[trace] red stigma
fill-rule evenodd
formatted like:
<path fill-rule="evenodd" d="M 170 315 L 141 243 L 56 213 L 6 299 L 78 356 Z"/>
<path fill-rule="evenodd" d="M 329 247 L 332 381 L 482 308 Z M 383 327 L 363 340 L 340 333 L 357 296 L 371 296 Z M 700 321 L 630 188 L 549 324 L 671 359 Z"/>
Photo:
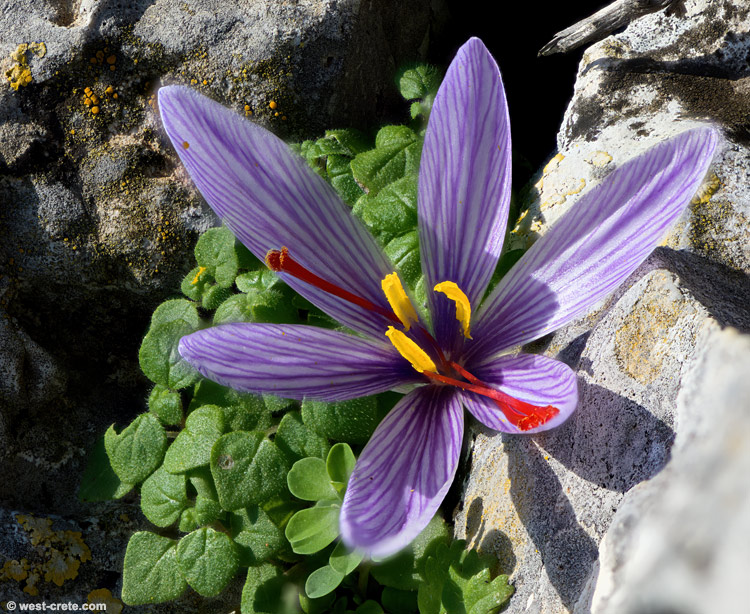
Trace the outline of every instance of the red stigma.
<path fill-rule="evenodd" d="M 550 405 L 542 407 L 522 401 L 489 386 L 477 378 L 455 362 L 449 362 L 450 366 L 469 382 L 464 382 L 453 378 L 430 372 L 423 372 L 428 378 L 491 398 L 506 417 L 508 421 L 522 431 L 527 431 L 542 425 L 546 423 L 560 413 L 558 409 Z"/>
<path fill-rule="evenodd" d="M 354 294 L 322 278 L 310 271 L 292 258 L 287 247 L 283 246 L 281 250 L 271 250 L 266 253 L 265 264 L 273 271 L 286 273 L 326 292 L 337 297 L 379 314 L 400 325 L 400 321 L 393 312 L 370 301 Z"/>

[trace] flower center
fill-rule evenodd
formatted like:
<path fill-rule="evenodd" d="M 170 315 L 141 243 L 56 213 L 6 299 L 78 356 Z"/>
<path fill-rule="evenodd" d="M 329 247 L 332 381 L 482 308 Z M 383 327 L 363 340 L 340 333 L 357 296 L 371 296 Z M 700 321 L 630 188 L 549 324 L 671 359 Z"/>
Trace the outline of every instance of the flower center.
<path fill-rule="evenodd" d="M 447 359 L 434 337 L 421 325 L 416 311 L 396 272 L 387 275 L 380 284 L 392 311 L 352 293 L 316 275 L 291 258 L 287 247 L 281 249 L 268 251 L 265 262 L 272 271 L 286 273 L 337 297 L 379 314 L 397 325 L 403 326 L 403 331 L 388 325 L 385 335 L 403 357 L 411 364 L 413 368 L 434 383 L 453 386 L 492 399 L 508 420 L 522 431 L 530 430 L 547 422 L 560 412 L 553 406 L 536 406 L 514 398 L 483 382 L 454 361 Z M 465 293 L 453 281 L 444 281 L 434 286 L 434 291 L 441 292 L 456 304 L 456 318 L 462 326 L 464 336 L 471 340 L 470 329 L 471 305 Z M 432 355 L 425 351 L 424 347 L 430 348 Z"/>

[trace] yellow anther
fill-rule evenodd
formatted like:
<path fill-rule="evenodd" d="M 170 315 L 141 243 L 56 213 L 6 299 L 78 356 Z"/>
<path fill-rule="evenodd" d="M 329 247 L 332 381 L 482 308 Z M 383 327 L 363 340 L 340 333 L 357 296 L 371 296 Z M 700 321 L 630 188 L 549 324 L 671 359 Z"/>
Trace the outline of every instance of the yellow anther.
<path fill-rule="evenodd" d="M 407 331 L 409 330 L 412 322 L 418 322 L 418 317 L 412 304 L 402 285 L 397 273 L 394 272 L 388 275 L 382 280 L 381 285 L 383 291 L 393 311 L 402 323 Z"/>
<path fill-rule="evenodd" d="M 465 293 L 460 289 L 456 283 L 449 281 L 445 281 L 437 284 L 434 288 L 434 291 L 444 293 L 450 299 L 454 301 L 456 309 L 456 319 L 462 324 L 463 330 L 464 337 L 471 339 L 470 330 L 471 305 Z"/>
<path fill-rule="evenodd" d="M 425 371 L 437 372 L 437 367 L 433 361 L 421 347 L 401 331 L 389 326 L 385 334 L 397 350 L 417 371 L 421 373 Z"/>

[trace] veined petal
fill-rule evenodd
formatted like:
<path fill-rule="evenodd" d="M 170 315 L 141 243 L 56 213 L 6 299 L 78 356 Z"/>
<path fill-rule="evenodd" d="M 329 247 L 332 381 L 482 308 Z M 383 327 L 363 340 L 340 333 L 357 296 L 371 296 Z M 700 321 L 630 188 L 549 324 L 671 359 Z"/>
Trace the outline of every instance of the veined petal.
<path fill-rule="evenodd" d="M 467 296 L 473 308 L 478 305 L 494 270 L 501 250 L 508 216 L 511 175 L 511 141 L 507 104 L 498 66 L 482 42 L 473 37 L 461 47 L 449 68 L 433 105 L 421 158 L 418 201 L 420 248 L 426 287 L 433 288 L 438 282 L 449 281 L 456 283 Z M 462 338 L 460 326 L 456 320 L 454 302 L 434 293 L 429 293 L 436 338 L 447 349 Z"/>
<path fill-rule="evenodd" d="M 578 402 L 577 377 L 574 371 L 560 361 L 540 355 L 520 354 L 504 356 L 488 360 L 479 365 L 472 367 L 472 373 L 486 384 L 490 385 L 519 400 L 538 406 L 551 405 L 559 410 L 559 414 L 541 426 L 523 432 L 508 421 L 492 399 L 470 392 L 462 391 L 461 395 L 465 406 L 478 420 L 488 427 L 501 432 L 529 434 L 551 429 L 563 423 L 574 411 Z"/>
<path fill-rule="evenodd" d="M 707 172 L 718 142 L 718 134 L 711 127 L 701 127 L 681 134 L 650 149 L 642 155 L 622 165 L 584 196 L 532 247 L 503 279 L 484 303 L 476 317 L 472 333 L 476 340 L 468 349 L 469 357 L 480 357 L 537 339 L 581 315 L 625 280 L 646 258 L 685 209 Z"/>
<path fill-rule="evenodd" d="M 349 481 L 340 517 L 341 537 L 349 547 L 362 549 L 372 556 L 388 556 L 406 546 L 429 522 L 447 493 L 456 471 L 463 433 L 463 414 L 457 391 L 448 387 L 425 386 L 414 390 L 404 397 L 380 424 L 360 456 Z"/>
<path fill-rule="evenodd" d="M 389 344 L 312 326 L 238 323 L 211 327 L 183 337 L 179 345 L 179 353 L 204 376 L 221 384 L 240 391 L 274 394 L 285 398 L 300 399 L 304 397 L 328 401 L 341 401 L 387 391 L 402 384 L 418 381 L 418 375 L 412 368 Z"/>
<path fill-rule="evenodd" d="M 389 310 L 379 281 L 394 269 L 387 258 L 361 223 L 348 210 L 330 186 L 274 135 L 219 104 L 185 87 L 171 86 L 159 89 L 159 103 L 163 124 L 179 156 L 202 195 L 242 243 L 263 261 L 268 251 L 287 247 L 295 260 L 320 277 Z M 286 283 L 337 320 L 358 331 L 380 337 L 385 327 L 383 317 L 324 292 L 306 283 L 282 273 Z"/>

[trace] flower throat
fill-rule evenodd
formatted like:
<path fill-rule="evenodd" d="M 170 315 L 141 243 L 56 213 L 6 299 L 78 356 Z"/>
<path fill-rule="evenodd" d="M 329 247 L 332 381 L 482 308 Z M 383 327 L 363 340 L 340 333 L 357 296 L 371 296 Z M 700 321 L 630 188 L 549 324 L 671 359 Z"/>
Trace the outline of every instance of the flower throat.
<path fill-rule="evenodd" d="M 292 258 L 286 246 L 279 250 L 270 250 L 266 255 L 265 262 L 272 271 L 286 273 L 325 292 L 380 315 L 390 322 L 385 333 L 398 352 L 419 372 L 434 384 L 449 385 L 492 399 L 508 421 L 523 432 L 541 426 L 560 413 L 554 406 L 536 406 L 517 399 L 486 384 L 455 362 L 448 359 L 435 339 L 420 323 L 415 309 L 395 272 L 388 275 L 382 280 L 381 285 L 391 308 L 387 309 L 340 287 L 314 274 Z M 470 323 L 471 307 L 467 297 L 455 282 L 445 281 L 436 285 L 434 290 L 442 293 L 455 303 L 457 319 L 462 326 L 464 336 L 470 340 Z M 430 348 L 432 356 L 422 348 Z M 394 327 L 403 325 L 403 330 Z"/>

